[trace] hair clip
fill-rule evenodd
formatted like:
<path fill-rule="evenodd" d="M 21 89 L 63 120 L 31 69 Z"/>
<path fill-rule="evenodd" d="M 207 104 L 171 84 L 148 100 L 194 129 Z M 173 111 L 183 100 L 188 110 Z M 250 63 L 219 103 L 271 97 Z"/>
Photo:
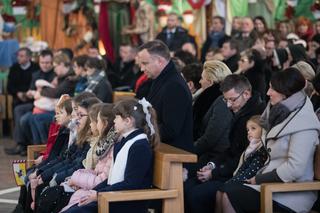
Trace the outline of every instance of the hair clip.
<path fill-rule="evenodd" d="M 143 112 L 145 113 L 146 117 L 146 121 L 150 129 L 150 135 L 151 135 L 155 134 L 155 130 L 153 125 L 151 121 L 151 115 L 148 110 L 148 107 L 152 107 L 152 105 L 144 98 L 143 98 L 137 102 L 142 105 Z"/>

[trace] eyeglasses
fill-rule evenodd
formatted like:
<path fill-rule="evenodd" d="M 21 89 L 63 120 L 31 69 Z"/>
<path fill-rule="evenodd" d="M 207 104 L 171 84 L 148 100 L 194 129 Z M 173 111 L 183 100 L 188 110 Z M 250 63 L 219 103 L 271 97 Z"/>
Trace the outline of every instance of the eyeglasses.
<path fill-rule="evenodd" d="M 244 92 L 243 90 L 237 97 L 233 98 L 227 98 L 229 99 L 223 98 L 223 101 L 226 103 L 234 104 L 232 103 L 236 102 L 240 97 L 240 95 L 241 97 Z"/>

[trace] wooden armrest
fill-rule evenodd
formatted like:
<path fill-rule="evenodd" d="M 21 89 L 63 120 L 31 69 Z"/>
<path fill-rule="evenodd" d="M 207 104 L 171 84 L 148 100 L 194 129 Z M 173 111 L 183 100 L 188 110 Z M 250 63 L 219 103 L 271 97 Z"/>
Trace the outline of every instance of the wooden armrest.
<path fill-rule="evenodd" d="M 299 191 L 303 191 L 320 190 L 320 181 L 315 181 L 311 182 L 307 182 L 291 183 L 276 183 L 262 184 L 261 186 L 261 190 L 266 190 L 272 192 L 288 192 Z"/>
<path fill-rule="evenodd" d="M 156 155 L 159 155 L 164 161 L 171 162 L 190 163 L 196 163 L 197 161 L 197 155 L 191 153 L 186 151 L 172 146 L 164 143 L 160 143 L 156 148 Z"/>
<path fill-rule="evenodd" d="M 46 145 L 44 144 L 42 145 L 29 145 L 27 148 L 27 166 L 28 168 L 33 165 L 34 161 L 34 157 L 35 153 L 38 153 L 45 150 L 46 149 Z"/>
<path fill-rule="evenodd" d="M 159 199 L 170 198 L 174 198 L 178 196 L 178 190 L 170 190 L 150 189 L 146 189 L 142 190 L 135 190 L 119 191 L 107 192 L 99 193 L 98 195 L 99 213 L 108 213 L 109 211 L 109 202 L 122 201 L 127 201 L 148 200 Z"/>
<path fill-rule="evenodd" d="M 28 152 L 29 153 L 27 154 L 32 153 L 30 154 L 40 152 L 45 150 L 46 148 L 46 144 L 41 144 L 43 145 L 29 145 L 27 148 Z"/>
<path fill-rule="evenodd" d="M 272 193 L 275 192 L 288 192 L 301 191 L 305 191 L 320 190 L 320 181 L 314 181 L 312 182 L 289 183 L 274 183 L 262 184 L 261 187 L 261 212 L 264 213 L 273 212 L 272 210 L 272 206 L 273 202 L 272 201 Z"/>

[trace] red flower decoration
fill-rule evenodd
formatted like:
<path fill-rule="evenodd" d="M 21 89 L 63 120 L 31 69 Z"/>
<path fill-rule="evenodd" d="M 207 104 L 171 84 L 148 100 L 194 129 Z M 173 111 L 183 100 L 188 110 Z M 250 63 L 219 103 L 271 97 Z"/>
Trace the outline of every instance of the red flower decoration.
<path fill-rule="evenodd" d="M 188 2 L 191 6 L 193 9 L 200 9 L 203 5 L 204 7 L 205 0 L 188 0 Z"/>
<path fill-rule="evenodd" d="M 320 1 L 318 0 L 313 4 L 312 4 L 310 8 L 312 10 L 310 11 L 315 11 L 320 10 Z"/>
<path fill-rule="evenodd" d="M 2 17 L 5 22 L 12 22 L 16 23 L 16 20 L 14 16 L 10 15 L 5 13 L 6 14 L 2 14 Z"/>
<path fill-rule="evenodd" d="M 295 11 L 293 7 L 289 6 L 288 5 L 285 11 L 285 16 L 289 19 L 293 18 Z"/>

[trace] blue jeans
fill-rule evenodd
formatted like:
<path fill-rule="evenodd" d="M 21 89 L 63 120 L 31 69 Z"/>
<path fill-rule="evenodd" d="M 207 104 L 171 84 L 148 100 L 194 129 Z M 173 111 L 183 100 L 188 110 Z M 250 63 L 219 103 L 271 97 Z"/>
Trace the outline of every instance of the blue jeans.
<path fill-rule="evenodd" d="M 28 119 L 31 131 L 33 144 L 41 144 L 46 143 L 48 136 L 48 135 L 50 124 L 52 121 L 54 117 L 54 111 L 49 112 L 40 114 L 34 114 Z"/>
<path fill-rule="evenodd" d="M 21 127 L 20 122 L 21 118 L 27 113 L 32 111 L 33 107 L 33 103 L 27 103 L 25 104 L 19 105 L 14 108 L 14 121 L 15 125 L 14 130 L 14 134 L 13 136 L 16 143 L 21 145 L 25 145 L 26 141 L 25 140 L 24 134 L 21 130 L 25 127 Z"/>
<path fill-rule="evenodd" d="M 32 140 L 31 127 L 29 124 L 29 122 L 32 116 L 32 112 L 26 112 L 20 119 L 20 140 L 19 144 L 24 145 L 22 146 L 26 147 L 31 144 L 32 144 Z"/>

